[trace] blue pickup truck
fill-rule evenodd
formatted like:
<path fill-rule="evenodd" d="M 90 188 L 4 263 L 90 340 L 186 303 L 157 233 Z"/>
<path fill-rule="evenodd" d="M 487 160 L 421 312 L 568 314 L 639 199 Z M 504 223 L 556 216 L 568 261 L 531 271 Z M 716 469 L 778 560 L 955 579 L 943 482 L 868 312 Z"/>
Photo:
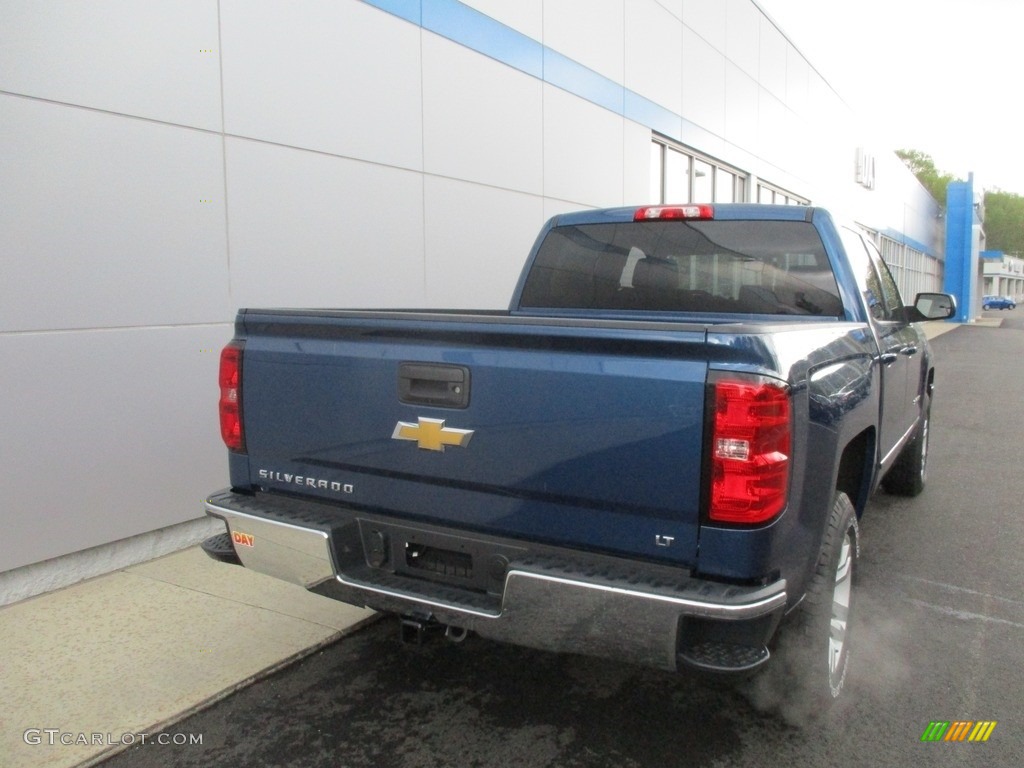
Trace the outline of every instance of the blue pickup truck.
<path fill-rule="evenodd" d="M 917 495 L 924 486 L 935 361 L 916 322 L 952 317 L 953 297 L 930 292 L 907 307 L 873 243 L 820 208 L 737 204 L 619 208 L 558 215 L 544 226 L 526 263 L 508 311 L 241 310 L 220 365 L 220 424 L 229 455 L 230 488 L 210 495 L 205 510 L 226 523 L 226 532 L 203 543 L 207 553 L 340 600 L 397 615 L 409 640 L 440 627 L 454 640 L 468 633 L 547 650 L 616 658 L 657 667 L 744 675 L 762 668 L 780 646 L 803 654 L 808 694 L 827 702 L 840 695 L 847 669 L 853 576 L 859 549 L 858 519 L 880 483 L 891 493 Z"/>

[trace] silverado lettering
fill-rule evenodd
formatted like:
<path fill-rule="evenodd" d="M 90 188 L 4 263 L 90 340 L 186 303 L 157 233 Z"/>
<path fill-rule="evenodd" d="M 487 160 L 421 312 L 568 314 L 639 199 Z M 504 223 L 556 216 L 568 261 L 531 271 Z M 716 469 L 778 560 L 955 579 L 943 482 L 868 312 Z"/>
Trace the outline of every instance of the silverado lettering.
<path fill-rule="evenodd" d="M 319 489 L 328 489 L 336 492 L 353 493 L 354 489 L 353 485 L 305 476 L 296 475 L 263 469 L 259 469 L 257 475 L 259 479 L 306 486 Z"/>
<path fill-rule="evenodd" d="M 326 596 L 401 616 L 403 629 L 418 633 L 431 624 L 546 650 L 618 658 L 661 668 L 742 674 L 775 668 L 769 658 L 783 646 L 800 661 L 806 687 L 789 690 L 827 704 L 840 694 L 846 675 L 856 602 L 852 581 L 860 548 L 858 520 L 878 486 L 912 497 L 924 488 L 936 364 L 918 321 L 949 318 L 956 312 L 952 296 L 928 292 L 906 306 L 875 245 L 854 227 L 838 224 L 821 208 L 738 204 L 619 208 L 558 215 L 543 226 L 506 312 L 241 309 L 219 371 L 221 434 L 229 451 L 230 489 L 209 496 L 205 510 L 225 522 L 228 533 L 203 543 L 210 556 L 285 578 Z"/>

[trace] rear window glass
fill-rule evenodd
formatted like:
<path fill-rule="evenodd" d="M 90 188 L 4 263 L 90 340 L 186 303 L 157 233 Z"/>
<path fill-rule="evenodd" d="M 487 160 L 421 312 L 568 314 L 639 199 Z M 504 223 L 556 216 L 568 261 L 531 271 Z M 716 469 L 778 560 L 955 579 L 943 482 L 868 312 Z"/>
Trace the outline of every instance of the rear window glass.
<path fill-rule="evenodd" d="M 626 310 L 722 313 L 788 314 L 837 317 L 844 314 L 837 285 L 818 233 L 810 223 L 790 221 L 667 221 L 611 224 L 594 224 L 554 227 L 545 238 L 524 287 L 521 308 Z"/>

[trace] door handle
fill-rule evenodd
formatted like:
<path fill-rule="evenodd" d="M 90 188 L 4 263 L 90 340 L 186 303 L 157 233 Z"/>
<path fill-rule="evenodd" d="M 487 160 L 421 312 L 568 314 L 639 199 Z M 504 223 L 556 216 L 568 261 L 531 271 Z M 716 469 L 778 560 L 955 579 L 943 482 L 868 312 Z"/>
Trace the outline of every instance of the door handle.
<path fill-rule="evenodd" d="M 881 363 L 887 366 L 892 364 L 896 362 L 899 356 L 896 353 L 889 352 L 881 354 L 880 358 Z"/>
<path fill-rule="evenodd" d="M 900 349 L 900 354 L 907 356 L 912 356 L 916 354 L 920 349 L 916 346 L 908 346 Z"/>
<path fill-rule="evenodd" d="M 406 362 L 399 365 L 398 392 L 400 401 L 407 404 L 455 408 L 467 408 L 470 400 L 470 370 L 463 366 Z"/>

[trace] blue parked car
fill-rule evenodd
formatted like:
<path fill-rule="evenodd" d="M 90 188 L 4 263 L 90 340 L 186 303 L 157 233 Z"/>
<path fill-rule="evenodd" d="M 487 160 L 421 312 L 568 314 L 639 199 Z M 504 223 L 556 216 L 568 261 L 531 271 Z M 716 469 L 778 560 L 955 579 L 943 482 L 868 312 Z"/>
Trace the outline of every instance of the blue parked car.
<path fill-rule="evenodd" d="M 983 310 L 997 309 L 1001 310 L 1010 309 L 1015 309 L 1016 305 L 1012 299 L 1004 296 L 987 295 L 983 297 Z"/>

